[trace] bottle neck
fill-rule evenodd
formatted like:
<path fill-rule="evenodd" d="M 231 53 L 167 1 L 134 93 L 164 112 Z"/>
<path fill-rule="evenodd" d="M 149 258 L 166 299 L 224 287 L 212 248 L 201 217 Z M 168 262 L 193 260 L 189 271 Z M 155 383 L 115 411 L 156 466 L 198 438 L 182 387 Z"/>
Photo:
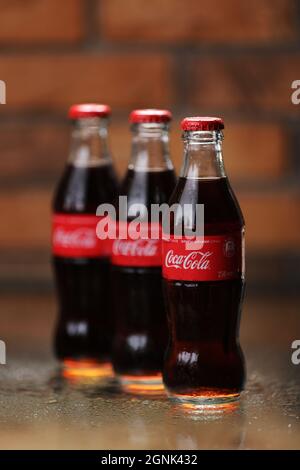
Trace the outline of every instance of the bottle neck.
<path fill-rule="evenodd" d="M 75 121 L 71 136 L 71 146 L 69 159 L 68 161 L 75 166 L 88 167 L 98 166 L 108 164 L 111 162 L 111 158 L 108 146 L 108 120 L 105 118 L 83 118 Z"/>
<path fill-rule="evenodd" d="M 129 169 L 133 169 L 136 171 L 160 171 L 173 168 L 169 153 L 169 130 L 167 124 L 155 123 L 144 123 L 142 124 L 133 124 L 132 129 L 133 135 L 131 157 L 129 164 Z"/>
<path fill-rule="evenodd" d="M 223 162 L 222 151 L 222 142 L 223 136 L 221 131 L 188 131 L 183 134 L 184 146 L 184 160 L 180 175 L 180 176 L 193 179 L 209 178 L 220 178 L 226 176 Z"/>

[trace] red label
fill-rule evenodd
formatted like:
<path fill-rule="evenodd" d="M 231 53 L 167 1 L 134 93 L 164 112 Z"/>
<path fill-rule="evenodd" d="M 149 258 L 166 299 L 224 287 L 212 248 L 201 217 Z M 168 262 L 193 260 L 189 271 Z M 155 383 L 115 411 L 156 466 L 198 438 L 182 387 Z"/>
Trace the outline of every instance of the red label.
<path fill-rule="evenodd" d="M 172 280 L 203 281 L 226 280 L 235 279 L 241 276 L 242 272 L 242 240 L 241 233 L 239 232 L 234 234 L 205 236 L 203 246 L 195 241 L 191 242 L 186 239 L 177 240 L 168 236 L 164 235 L 162 245 L 162 263 L 163 277 Z"/>
<path fill-rule="evenodd" d="M 111 255 L 111 240 L 101 240 L 97 237 L 96 230 L 97 223 L 99 222 L 100 218 L 95 215 L 59 214 L 54 214 L 52 221 L 52 251 L 54 255 L 62 257 L 79 258 L 87 258 L 106 257 Z"/>
<path fill-rule="evenodd" d="M 151 224 L 143 223 L 139 224 L 141 228 L 139 237 L 134 240 L 132 232 L 130 234 L 130 223 L 121 221 L 117 223 L 117 239 L 113 241 L 112 250 L 112 264 L 123 266 L 148 267 L 161 266 L 161 242 L 160 229 L 158 224 Z M 151 233 L 152 229 L 155 234 L 156 238 L 151 238 Z"/>

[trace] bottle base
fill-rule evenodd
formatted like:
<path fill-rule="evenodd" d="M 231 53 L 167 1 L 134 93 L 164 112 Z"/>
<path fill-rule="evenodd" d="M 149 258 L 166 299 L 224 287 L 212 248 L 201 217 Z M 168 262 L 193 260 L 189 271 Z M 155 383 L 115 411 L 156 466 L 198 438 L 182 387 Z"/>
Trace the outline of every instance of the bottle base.
<path fill-rule="evenodd" d="M 99 362 L 95 360 L 91 359 L 65 359 L 62 363 L 62 376 L 66 379 L 75 381 L 80 379 L 93 380 L 97 381 L 102 380 L 113 378 L 114 375 L 112 366 L 110 362 Z"/>
<path fill-rule="evenodd" d="M 133 394 L 148 395 L 160 395 L 164 393 L 164 387 L 161 374 L 157 374 L 153 375 L 146 375 L 142 376 L 128 375 L 118 375 L 117 377 L 119 381 L 124 392 Z"/>
<path fill-rule="evenodd" d="M 238 406 L 241 395 L 241 392 L 236 392 L 208 390 L 201 390 L 203 391 L 194 392 L 190 394 L 178 394 L 168 391 L 167 392 L 170 399 L 185 408 L 198 410 L 205 409 L 226 409 L 235 408 Z"/>

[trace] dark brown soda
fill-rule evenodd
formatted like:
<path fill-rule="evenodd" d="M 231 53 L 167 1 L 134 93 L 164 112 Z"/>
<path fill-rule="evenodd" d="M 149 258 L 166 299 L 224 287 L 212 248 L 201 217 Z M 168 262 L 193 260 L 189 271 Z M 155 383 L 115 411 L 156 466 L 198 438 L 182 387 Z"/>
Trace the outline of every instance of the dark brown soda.
<path fill-rule="evenodd" d="M 62 360 L 92 359 L 98 361 L 106 361 L 110 356 L 111 352 L 113 320 L 111 315 L 109 275 L 110 271 L 110 263 L 109 258 L 68 258 L 53 256 L 53 264 L 59 307 L 59 314 L 55 334 L 55 352 L 57 357 Z M 106 164 L 97 166 L 81 167 L 70 164 L 66 167 L 57 189 L 54 200 L 53 209 L 54 213 L 94 215 L 99 204 L 104 203 L 113 203 L 117 190 L 117 181 L 112 165 Z"/>
<path fill-rule="evenodd" d="M 189 281 L 164 280 L 164 288 L 167 304 L 167 312 L 170 330 L 170 334 L 163 374 L 164 383 L 171 394 L 184 397 L 205 397 L 209 398 L 238 395 L 243 388 L 245 377 L 245 368 L 243 356 L 238 340 L 241 306 L 244 290 L 244 281 L 241 275 L 240 279 L 197 282 Z M 204 204 L 205 235 L 225 235 L 237 230 L 243 230 L 244 221 L 238 204 L 226 177 L 207 179 L 180 178 L 177 188 L 171 199 L 170 204 L 177 203 L 182 204 Z"/>
<path fill-rule="evenodd" d="M 163 359 L 168 337 L 166 314 L 162 288 L 161 267 L 150 267 L 112 266 L 112 277 L 114 308 L 116 319 L 116 327 L 113 352 L 113 365 L 117 374 L 131 376 L 151 376 L 161 373 L 163 363 Z M 154 203 L 159 204 L 167 202 L 175 186 L 176 180 L 174 170 L 148 171 L 137 171 L 129 169 L 122 186 L 120 194 L 128 196 L 128 207 L 134 203 L 143 203 L 147 208 L 150 215 L 150 205 Z"/>

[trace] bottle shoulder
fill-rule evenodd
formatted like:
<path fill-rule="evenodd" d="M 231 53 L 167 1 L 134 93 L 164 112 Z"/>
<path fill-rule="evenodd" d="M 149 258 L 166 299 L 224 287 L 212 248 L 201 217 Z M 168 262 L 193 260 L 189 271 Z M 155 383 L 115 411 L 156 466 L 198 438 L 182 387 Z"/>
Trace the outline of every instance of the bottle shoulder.
<path fill-rule="evenodd" d="M 112 164 L 92 167 L 79 167 L 72 165 L 66 166 L 55 190 L 53 201 L 53 209 L 55 212 L 76 213 L 95 213 L 99 204 L 106 202 L 113 202 L 118 189 L 118 182 Z"/>
<path fill-rule="evenodd" d="M 203 205 L 204 213 L 204 226 L 207 231 L 218 232 L 237 229 L 242 229 L 244 226 L 244 220 L 240 206 L 229 182 L 225 176 L 220 178 L 203 178 L 199 179 L 185 178 L 180 178 L 170 200 L 170 205 L 175 204 L 179 204 L 184 210 L 184 206 L 191 207 L 191 212 L 194 218 L 196 205 L 199 204 Z M 183 211 L 182 221 L 180 223 L 186 224 Z"/>
<path fill-rule="evenodd" d="M 144 204 L 148 209 L 151 204 L 158 204 L 167 203 L 174 189 L 176 182 L 176 177 L 173 170 L 151 171 L 136 171 L 132 169 L 128 169 L 122 183 L 119 195 L 127 196 L 128 207 L 135 203 Z"/>

